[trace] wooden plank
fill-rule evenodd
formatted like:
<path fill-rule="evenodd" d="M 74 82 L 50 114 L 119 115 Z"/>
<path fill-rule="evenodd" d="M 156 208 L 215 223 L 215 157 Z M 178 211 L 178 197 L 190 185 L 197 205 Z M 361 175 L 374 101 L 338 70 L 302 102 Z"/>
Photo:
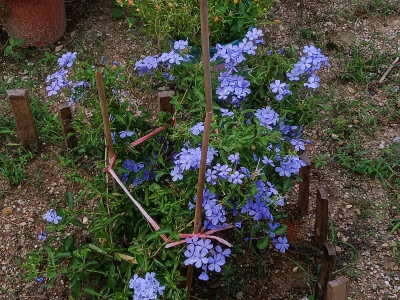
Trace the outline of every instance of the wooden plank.
<path fill-rule="evenodd" d="M 303 167 L 302 166 L 299 172 L 299 177 L 303 179 L 299 183 L 298 209 L 299 216 L 302 216 L 307 215 L 308 211 L 309 203 L 310 187 L 311 165 L 311 161 L 308 154 L 307 150 L 300 154 L 300 159 L 307 165 Z"/>
<path fill-rule="evenodd" d="M 39 140 L 37 130 L 30 105 L 26 89 L 14 89 L 9 91 L 8 89 L 7 94 L 11 107 L 17 127 L 19 139 L 23 145 L 32 148 L 38 146 Z"/>
<path fill-rule="evenodd" d="M 328 206 L 329 200 L 324 186 L 319 186 L 317 189 L 316 213 L 315 232 L 314 239 L 318 246 L 322 247 L 327 240 L 328 228 L 329 219 Z"/>
<path fill-rule="evenodd" d="M 322 300 L 325 297 L 328 283 L 331 278 L 332 274 L 334 270 L 336 259 L 336 252 L 334 247 L 331 242 L 325 242 L 323 250 L 323 256 L 319 278 L 316 287 L 315 294 L 315 298 Z"/>
<path fill-rule="evenodd" d="M 347 300 L 350 286 L 350 280 L 344 277 L 340 277 L 330 282 L 329 281 L 327 287 L 326 300 Z"/>
<path fill-rule="evenodd" d="M 168 112 L 172 114 L 174 113 L 174 108 L 172 104 L 170 102 L 172 98 L 174 95 L 174 91 L 160 91 L 162 92 L 158 92 L 157 98 L 158 106 L 158 112 Z"/>
<path fill-rule="evenodd" d="M 71 109 L 69 103 L 63 103 L 59 105 L 58 110 L 58 114 L 64 138 L 65 143 L 68 148 L 73 149 L 77 147 L 77 140 L 75 132 L 72 125 L 73 119 Z"/>

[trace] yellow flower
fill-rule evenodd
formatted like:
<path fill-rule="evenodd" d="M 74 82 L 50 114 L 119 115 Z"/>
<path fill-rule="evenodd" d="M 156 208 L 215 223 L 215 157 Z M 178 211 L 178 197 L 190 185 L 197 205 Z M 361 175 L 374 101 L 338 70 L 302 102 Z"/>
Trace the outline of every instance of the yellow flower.
<path fill-rule="evenodd" d="M 214 20 L 216 22 L 218 22 L 219 19 L 217 15 Z"/>
<path fill-rule="evenodd" d="M 173 4 L 172 3 L 168 3 L 168 5 L 171 9 L 173 6 Z"/>
<path fill-rule="evenodd" d="M 234 0 L 234 3 L 237 4 L 238 2 L 238 0 Z"/>
<path fill-rule="evenodd" d="M 138 12 L 140 12 L 140 9 L 138 8 L 135 10 Z"/>

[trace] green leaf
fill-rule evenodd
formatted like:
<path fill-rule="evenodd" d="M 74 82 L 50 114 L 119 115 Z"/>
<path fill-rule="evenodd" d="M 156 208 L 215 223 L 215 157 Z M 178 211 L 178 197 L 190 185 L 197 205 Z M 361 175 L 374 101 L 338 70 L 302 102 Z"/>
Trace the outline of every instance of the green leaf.
<path fill-rule="evenodd" d="M 263 249 L 267 248 L 269 244 L 270 240 L 270 238 L 268 237 L 266 237 L 260 240 L 258 240 L 257 245 L 258 249 L 262 250 Z"/>
<path fill-rule="evenodd" d="M 277 235 L 281 235 L 285 234 L 287 230 L 287 226 L 285 225 L 280 225 L 280 226 L 276 228 L 273 232 Z"/>
<path fill-rule="evenodd" d="M 88 244 L 89 248 L 101 254 L 107 254 L 107 252 L 99 247 L 94 245 L 95 244 L 90 244 L 92 243 Z"/>
<path fill-rule="evenodd" d="M 112 263 L 109 270 L 108 279 L 108 285 L 113 291 L 115 288 L 116 281 L 115 276 L 115 265 L 113 264 Z"/>
<path fill-rule="evenodd" d="M 69 252 L 57 252 L 54 256 L 55 259 L 59 259 L 71 256 L 71 253 Z"/>
<path fill-rule="evenodd" d="M 161 228 L 163 229 L 159 229 L 159 230 L 148 235 L 147 242 L 155 239 L 159 237 L 160 235 L 170 233 L 171 231 L 171 229 L 169 228 Z"/>
<path fill-rule="evenodd" d="M 85 292 L 90 295 L 95 296 L 101 296 L 100 293 L 96 292 L 93 288 L 89 287 L 85 287 L 84 289 L 84 293 Z"/>
<path fill-rule="evenodd" d="M 68 191 L 66 195 L 66 200 L 70 213 L 73 209 L 73 203 L 74 199 L 73 195 L 71 191 Z"/>

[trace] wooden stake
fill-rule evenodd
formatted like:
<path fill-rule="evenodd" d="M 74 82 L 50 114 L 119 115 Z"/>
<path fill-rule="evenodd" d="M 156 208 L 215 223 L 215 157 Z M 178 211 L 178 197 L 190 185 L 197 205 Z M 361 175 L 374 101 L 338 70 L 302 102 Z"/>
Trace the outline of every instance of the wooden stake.
<path fill-rule="evenodd" d="M 113 157 L 114 155 L 113 144 L 111 136 L 111 132 L 109 118 L 108 111 L 105 94 L 103 81 L 101 72 L 97 71 L 95 73 L 96 82 L 98 90 L 98 94 L 99 96 L 101 109 L 104 127 L 104 131 L 106 142 L 106 147 L 107 145 L 109 159 Z"/>
<path fill-rule="evenodd" d="M 207 154 L 208 148 L 211 125 L 213 109 L 212 98 L 211 71 L 210 61 L 209 44 L 208 8 L 208 0 L 200 0 L 201 35 L 202 43 L 202 50 L 203 68 L 205 87 L 206 113 L 202 143 L 201 156 L 198 181 L 196 202 L 194 224 L 194 232 L 196 235 L 200 231 L 202 224 L 202 206 L 204 186 L 206 167 Z M 187 299 L 191 299 L 191 289 L 193 273 L 193 265 L 189 265 L 187 273 Z"/>
<path fill-rule="evenodd" d="M 310 188 L 311 163 L 308 153 L 307 149 L 306 151 L 301 154 L 300 155 L 301 160 L 307 165 L 303 167 L 302 166 L 299 172 L 299 177 L 303 178 L 302 179 L 302 180 L 299 184 L 299 192 L 298 203 L 299 215 L 302 216 L 306 215 L 308 213 Z"/>
<path fill-rule="evenodd" d="M 73 149 L 77 147 L 77 140 L 75 132 L 72 125 L 73 119 L 71 109 L 69 103 L 63 103 L 59 105 L 58 110 L 58 114 L 66 146 L 70 149 Z"/>
<path fill-rule="evenodd" d="M 22 145 L 32 148 L 37 147 L 39 142 L 38 134 L 30 104 L 27 94 L 27 89 L 14 89 L 12 90 L 8 90 L 7 94 L 16 123 L 18 132 L 18 135 Z"/>
<path fill-rule="evenodd" d="M 328 197 L 324 186 L 319 186 L 317 189 L 316 213 L 315 234 L 314 238 L 318 246 L 322 247 L 327 240 L 328 226 L 329 217 L 328 210 Z"/>
<path fill-rule="evenodd" d="M 344 277 L 340 277 L 332 281 L 328 282 L 327 289 L 326 300 L 347 300 L 350 286 L 350 280 Z"/>
<path fill-rule="evenodd" d="M 170 102 L 174 93 L 174 91 L 160 91 L 162 92 L 158 92 L 157 98 L 158 102 L 158 110 L 159 112 L 163 111 L 164 112 L 168 112 L 172 114 L 174 113 L 174 108 L 172 104 Z"/>
<path fill-rule="evenodd" d="M 327 286 L 330 279 L 335 266 L 336 258 L 336 253 L 335 248 L 332 244 L 331 242 L 326 242 L 324 245 L 323 252 L 324 250 L 320 274 L 316 287 L 315 294 L 315 298 L 322 300 L 323 300 L 326 293 Z"/>

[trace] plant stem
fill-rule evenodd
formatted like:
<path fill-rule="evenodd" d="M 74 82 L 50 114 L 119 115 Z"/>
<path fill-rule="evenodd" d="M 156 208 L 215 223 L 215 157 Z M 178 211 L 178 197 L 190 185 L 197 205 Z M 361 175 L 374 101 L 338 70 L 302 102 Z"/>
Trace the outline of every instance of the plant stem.
<path fill-rule="evenodd" d="M 206 115 L 204 125 L 204 129 L 202 142 L 201 157 L 197 190 L 197 194 L 194 223 L 194 232 L 195 234 L 199 233 L 202 225 L 202 209 L 203 195 L 206 167 L 207 154 L 208 148 L 211 125 L 213 109 L 212 98 L 211 71 L 210 63 L 209 42 L 208 12 L 208 4 L 207 0 L 200 0 L 201 37 L 202 41 L 202 50 L 203 66 L 205 90 L 206 106 Z M 193 265 L 190 265 L 187 272 L 187 279 L 186 284 L 188 289 L 187 294 L 187 299 L 190 299 L 191 295 L 191 289 L 193 273 Z"/>

